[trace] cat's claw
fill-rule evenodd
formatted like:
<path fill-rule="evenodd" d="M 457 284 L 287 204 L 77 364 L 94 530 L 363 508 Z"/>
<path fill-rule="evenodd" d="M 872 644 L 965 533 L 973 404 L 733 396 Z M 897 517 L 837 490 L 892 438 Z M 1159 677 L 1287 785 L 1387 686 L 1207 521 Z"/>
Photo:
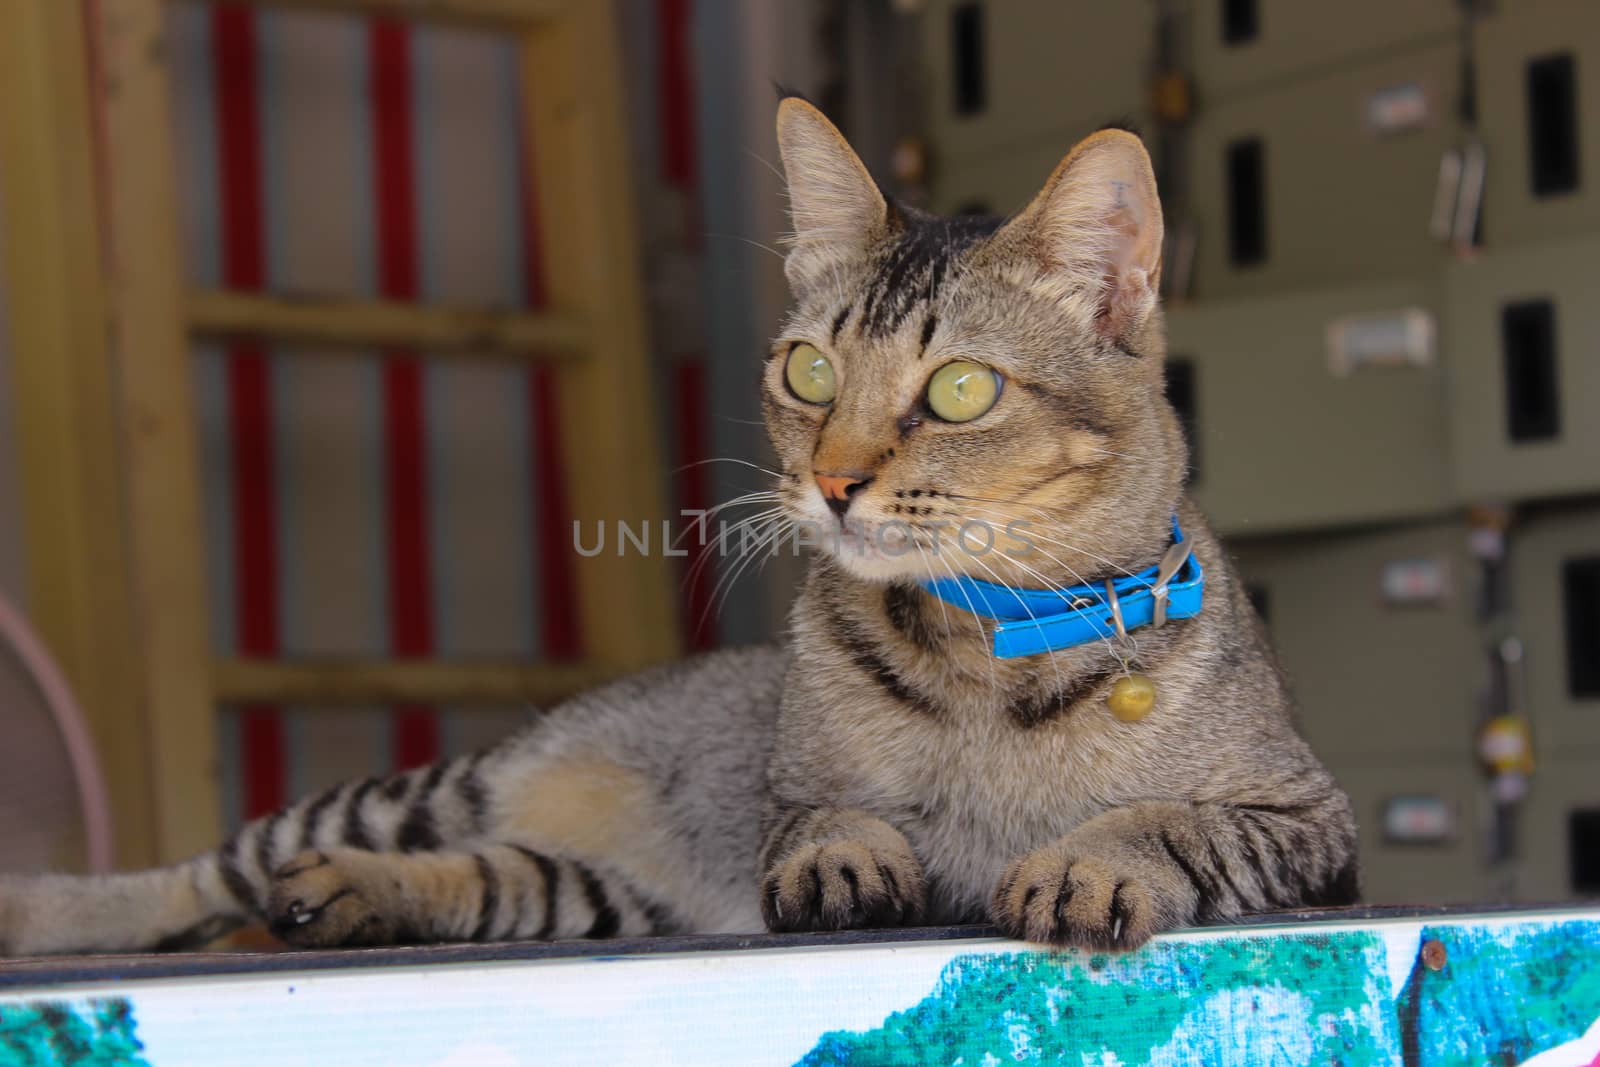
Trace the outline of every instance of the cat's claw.
<path fill-rule="evenodd" d="M 1142 946 L 1154 933 L 1175 924 L 1163 921 L 1157 903 L 1138 870 L 1099 858 L 1062 855 L 1058 849 L 1046 848 L 1024 857 L 1009 868 L 994 895 L 991 908 L 993 921 L 1009 936 L 1053 946 L 1122 951 Z"/>
<path fill-rule="evenodd" d="M 908 853 L 881 852 L 860 841 L 846 840 L 802 846 L 771 870 L 763 882 L 762 905 L 768 928 L 780 932 L 822 931 L 908 925 L 920 922 L 924 909 L 924 875 L 915 857 Z"/>
<path fill-rule="evenodd" d="M 391 938 L 374 909 L 356 886 L 357 872 L 346 870 L 340 862 L 319 851 L 308 851 L 297 855 L 275 873 L 266 908 L 266 920 L 272 933 L 292 946 L 307 948 L 379 943 Z"/>

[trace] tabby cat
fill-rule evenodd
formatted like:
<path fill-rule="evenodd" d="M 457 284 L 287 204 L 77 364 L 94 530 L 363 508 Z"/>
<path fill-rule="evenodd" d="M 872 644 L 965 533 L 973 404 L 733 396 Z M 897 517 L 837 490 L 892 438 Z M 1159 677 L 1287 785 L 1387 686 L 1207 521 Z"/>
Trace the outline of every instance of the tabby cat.
<path fill-rule="evenodd" d="M 1229 562 L 1183 488 L 1187 449 L 1163 391 L 1164 330 L 1156 296 L 1164 228 L 1149 160 L 1136 135 L 1105 129 L 1076 146 L 1025 210 L 1008 220 L 933 217 L 886 198 L 837 130 L 809 103 L 787 97 L 776 120 L 796 231 L 785 267 L 797 304 L 767 359 L 761 387 L 766 423 L 782 467 L 773 490 L 787 518 L 825 532 L 795 607 L 786 646 L 727 650 L 644 673 L 571 700 L 490 750 L 403 774 L 343 785 L 247 825 L 217 850 L 172 868 L 100 877 L 41 876 L 0 879 L 0 955 L 185 948 L 256 917 L 295 946 L 847 928 L 991 920 L 1010 935 L 1053 944 L 1128 950 L 1161 931 L 1266 909 L 1354 902 L 1356 829 L 1349 801 L 1292 728 L 1287 690 Z M 929 590 L 935 577 L 968 597 L 966 579 L 1040 591 L 1092 587 L 1148 569 L 1166 557 L 1180 527 L 1204 578 L 1202 610 L 1067 647 L 1001 658 L 990 613 Z M 1144 716 L 1114 714 L 1118 684 L 1136 673 L 1155 688 Z M 999 533 L 992 551 L 978 552 L 954 531 L 975 523 Z"/>

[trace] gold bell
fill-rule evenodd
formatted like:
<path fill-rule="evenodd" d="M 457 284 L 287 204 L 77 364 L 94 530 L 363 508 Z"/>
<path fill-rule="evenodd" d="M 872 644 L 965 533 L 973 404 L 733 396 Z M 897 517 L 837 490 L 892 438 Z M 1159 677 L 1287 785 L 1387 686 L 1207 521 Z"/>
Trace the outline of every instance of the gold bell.
<path fill-rule="evenodd" d="M 1106 700 L 1108 706 L 1117 719 L 1126 722 L 1133 722 L 1142 719 L 1152 710 L 1156 697 L 1156 687 L 1149 677 L 1140 673 L 1133 673 L 1118 679 L 1112 686 Z"/>

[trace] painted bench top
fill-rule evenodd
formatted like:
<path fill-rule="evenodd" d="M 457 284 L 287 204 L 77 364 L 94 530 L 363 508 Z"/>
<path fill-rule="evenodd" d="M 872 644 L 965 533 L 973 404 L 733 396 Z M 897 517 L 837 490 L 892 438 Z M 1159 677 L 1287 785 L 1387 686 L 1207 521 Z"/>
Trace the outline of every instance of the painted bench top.
<path fill-rule="evenodd" d="M 685 938 L 629 942 L 439 947 L 267 955 L 194 955 L 0 962 L 0 1064 L 346 1064 L 502 1067 L 535 1063 L 854 1064 L 1284 1064 L 1532 1064 L 1538 1067 L 1600 1067 L 1600 906 L 1511 911 L 1365 909 L 1257 917 L 1248 925 L 1179 932 L 1126 956 L 1044 951 L 970 927 L 811 937 Z"/>

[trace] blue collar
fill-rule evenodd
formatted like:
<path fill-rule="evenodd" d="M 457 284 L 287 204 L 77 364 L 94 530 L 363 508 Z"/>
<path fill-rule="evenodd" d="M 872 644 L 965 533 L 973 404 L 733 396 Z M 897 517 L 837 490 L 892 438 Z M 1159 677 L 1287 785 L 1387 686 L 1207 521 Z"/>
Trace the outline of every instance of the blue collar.
<path fill-rule="evenodd" d="M 1202 609 L 1204 573 L 1175 516 L 1172 521 L 1173 543 L 1160 563 L 1140 573 L 1094 585 L 1086 584 L 1054 590 L 1015 588 L 963 576 L 920 581 L 923 588 L 946 603 L 996 621 L 993 654 L 998 658 L 1013 658 L 1076 647 L 1146 625 L 1160 626 L 1167 620 L 1197 616 Z"/>

